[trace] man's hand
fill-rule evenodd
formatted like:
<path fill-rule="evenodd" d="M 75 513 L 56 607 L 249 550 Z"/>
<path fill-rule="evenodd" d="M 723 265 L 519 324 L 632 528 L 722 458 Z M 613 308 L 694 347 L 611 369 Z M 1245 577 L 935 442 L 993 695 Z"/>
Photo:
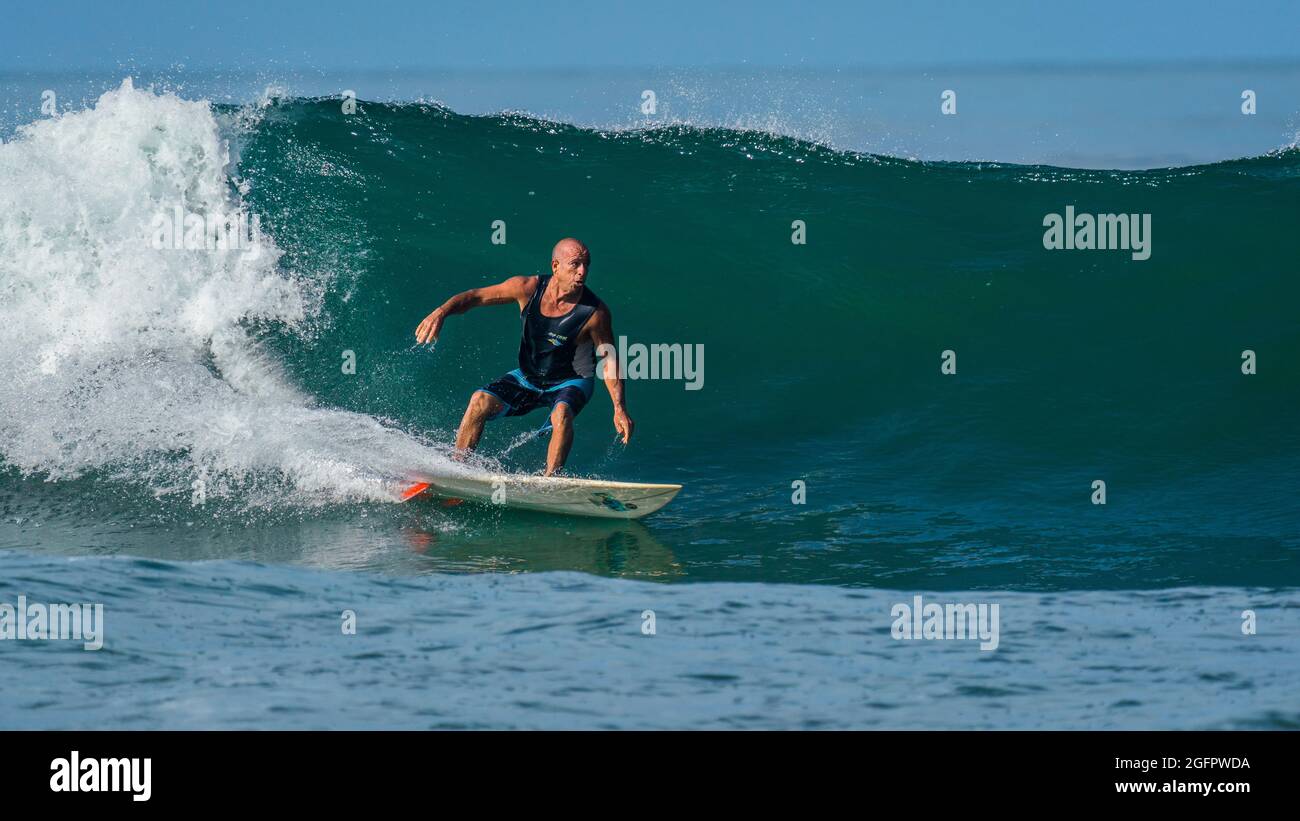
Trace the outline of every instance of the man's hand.
<path fill-rule="evenodd" d="M 436 342 L 441 330 L 445 315 L 441 307 L 436 309 L 421 322 L 416 331 L 417 344 L 424 344 L 430 342 Z"/>
<path fill-rule="evenodd" d="M 631 437 L 634 426 L 633 420 L 628 415 L 623 407 L 616 407 L 613 422 L 617 432 L 622 436 L 622 443 L 627 444 Z"/>

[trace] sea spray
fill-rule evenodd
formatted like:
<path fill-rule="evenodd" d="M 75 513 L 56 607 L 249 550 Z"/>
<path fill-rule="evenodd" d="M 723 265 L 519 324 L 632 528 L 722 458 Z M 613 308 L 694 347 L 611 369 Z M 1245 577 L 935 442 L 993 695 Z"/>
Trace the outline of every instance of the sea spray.
<path fill-rule="evenodd" d="M 247 207 L 231 184 L 229 154 L 208 104 L 137 90 L 128 79 L 89 109 L 26 125 L 0 152 L 0 282 L 3 286 L 0 346 L 6 353 L 0 388 L 0 456 L 23 472 L 60 480 L 103 468 L 142 478 L 163 494 L 202 483 L 202 501 L 265 476 L 279 486 L 253 504 L 318 503 L 347 498 L 386 499 L 384 476 L 442 457 L 369 416 L 320 407 L 258 343 L 268 328 L 293 335 L 320 309 L 320 297 L 330 286 L 329 271 L 287 271 L 271 231 L 259 236 L 259 254 L 237 248 L 159 249 L 153 241 L 157 215 L 182 207 L 193 215 L 245 214 Z"/>

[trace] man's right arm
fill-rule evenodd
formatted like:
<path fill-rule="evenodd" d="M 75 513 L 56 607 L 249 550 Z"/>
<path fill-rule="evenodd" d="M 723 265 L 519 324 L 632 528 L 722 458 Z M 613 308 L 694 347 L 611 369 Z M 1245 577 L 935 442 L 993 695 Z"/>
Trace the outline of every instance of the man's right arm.
<path fill-rule="evenodd" d="M 518 276 L 508 279 L 496 285 L 464 291 L 449 299 L 430 314 L 421 322 L 416 331 L 417 343 L 421 344 L 436 341 L 440 333 L 442 324 L 447 316 L 463 313 L 473 308 L 489 305 L 503 304 L 513 301 L 517 303 L 521 309 L 525 306 L 535 284 L 536 277 Z"/>

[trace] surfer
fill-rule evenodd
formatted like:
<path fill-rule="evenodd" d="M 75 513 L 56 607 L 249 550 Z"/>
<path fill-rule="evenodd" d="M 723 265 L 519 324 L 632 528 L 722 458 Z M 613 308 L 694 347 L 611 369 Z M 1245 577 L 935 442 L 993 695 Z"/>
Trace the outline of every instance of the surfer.
<path fill-rule="evenodd" d="M 541 407 L 549 407 L 551 434 L 544 476 L 551 476 L 563 467 L 572 443 L 574 419 L 594 394 L 595 352 L 602 344 L 614 345 L 610 308 L 584 285 L 590 268 L 590 252 L 584 244 L 572 237 L 560 240 L 553 249 L 550 275 L 513 277 L 490 287 L 472 289 L 455 295 L 428 315 L 415 330 L 418 344 L 436 342 L 445 318 L 480 306 L 516 303 L 521 310 L 522 334 L 518 357 L 519 367 L 473 393 L 456 435 L 456 450 L 463 452 L 475 449 L 487 421 L 505 416 L 521 416 Z M 607 363 L 602 375 L 614 405 L 613 425 L 626 445 L 632 435 L 633 422 L 626 410 L 622 376 L 616 364 Z"/>

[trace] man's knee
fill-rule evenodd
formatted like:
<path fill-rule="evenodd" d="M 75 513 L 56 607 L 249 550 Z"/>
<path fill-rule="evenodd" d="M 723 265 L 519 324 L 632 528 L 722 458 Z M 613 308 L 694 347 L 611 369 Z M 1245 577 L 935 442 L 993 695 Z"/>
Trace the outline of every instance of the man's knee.
<path fill-rule="evenodd" d="M 551 412 L 550 421 L 553 428 L 559 428 L 571 426 L 574 417 L 574 413 L 566 402 L 562 402 L 555 405 Z"/>
<path fill-rule="evenodd" d="M 495 414 L 502 406 L 500 400 L 490 394 L 483 391 L 476 391 L 471 397 L 467 410 L 467 416 L 477 420 L 486 419 Z"/>

